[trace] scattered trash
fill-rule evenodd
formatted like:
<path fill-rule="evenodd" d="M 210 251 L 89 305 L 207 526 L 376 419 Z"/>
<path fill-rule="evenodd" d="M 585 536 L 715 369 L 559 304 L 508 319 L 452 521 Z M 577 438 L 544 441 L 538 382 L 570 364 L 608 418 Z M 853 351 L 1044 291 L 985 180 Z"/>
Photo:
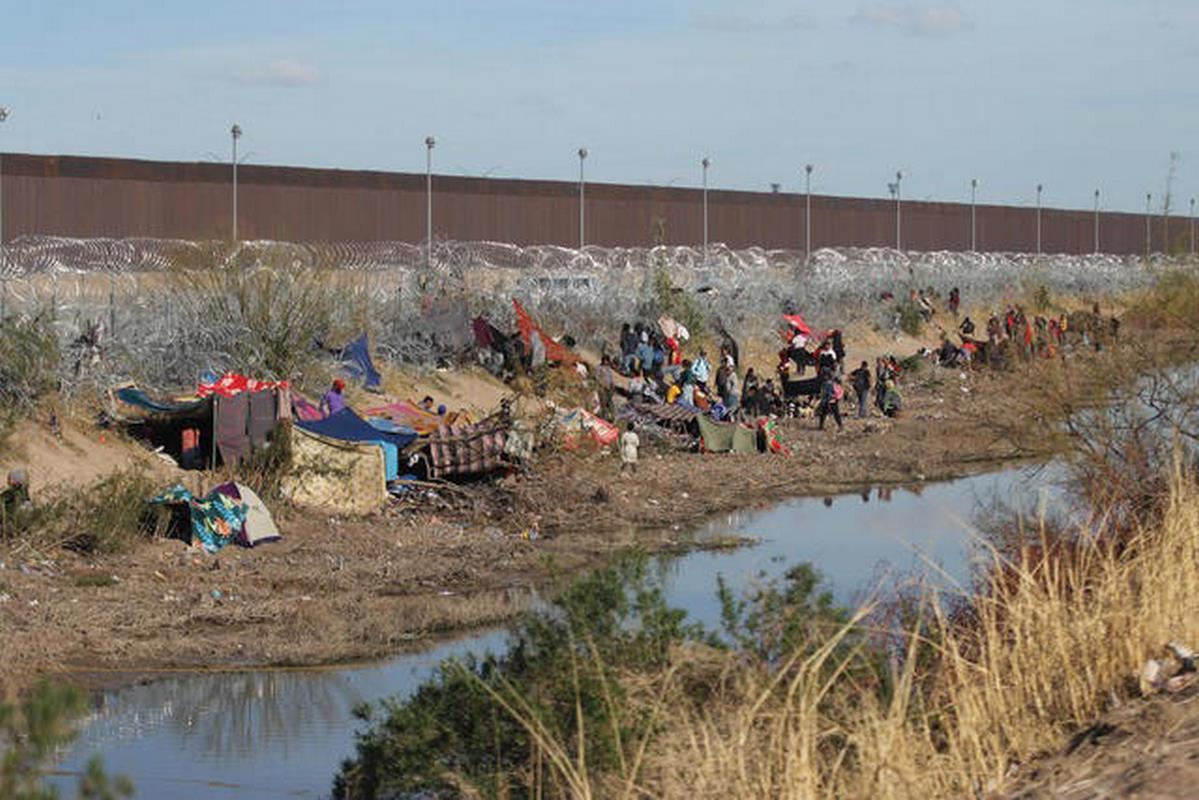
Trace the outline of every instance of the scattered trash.
<path fill-rule="evenodd" d="M 1170 642 L 1165 647 L 1168 656 L 1161 659 L 1151 658 L 1146 661 L 1139 674 L 1139 685 L 1142 696 L 1147 696 L 1160 691 L 1177 693 L 1199 681 L 1199 674 L 1196 670 L 1196 653 L 1186 646 L 1177 642 Z"/>
<path fill-rule="evenodd" d="M 223 596 L 222 592 L 218 589 L 215 588 L 211 590 L 210 595 L 214 600 L 219 601 Z"/>

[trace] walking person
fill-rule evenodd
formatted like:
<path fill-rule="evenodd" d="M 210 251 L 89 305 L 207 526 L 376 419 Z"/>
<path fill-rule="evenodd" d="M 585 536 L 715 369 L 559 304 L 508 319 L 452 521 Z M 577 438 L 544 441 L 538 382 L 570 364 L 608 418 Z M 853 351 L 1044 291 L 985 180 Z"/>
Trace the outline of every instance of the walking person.
<path fill-rule="evenodd" d="M 838 431 L 843 430 L 843 423 L 839 408 L 839 402 L 844 393 L 843 386 L 836 380 L 833 372 L 827 371 L 823 373 L 818 410 L 819 429 L 823 431 L 826 417 L 831 414 L 836 422 Z"/>
<path fill-rule="evenodd" d="M 858 403 L 858 419 L 868 418 L 868 407 L 871 385 L 871 377 L 868 362 L 863 360 L 858 368 L 850 373 L 851 384 L 854 390 Z"/>

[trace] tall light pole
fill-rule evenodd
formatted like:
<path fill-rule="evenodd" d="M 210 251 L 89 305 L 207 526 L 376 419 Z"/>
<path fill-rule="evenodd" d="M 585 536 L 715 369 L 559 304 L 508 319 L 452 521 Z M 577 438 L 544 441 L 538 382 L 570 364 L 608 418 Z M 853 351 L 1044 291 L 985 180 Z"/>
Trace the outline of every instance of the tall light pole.
<path fill-rule="evenodd" d="M 703 216 L 703 255 L 706 264 L 708 253 L 709 230 L 708 223 L 708 172 L 711 162 L 708 157 L 704 157 L 701 161 L 702 171 L 702 194 Z"/>
<path fill-rule="evenodd" d="M 978 184 L 977 179 L 971 178 L 971 252 L 977 252 L 977 238 L 976 215 L 976 196 Z"/>
<path fill-rule="evenodd" d="M 1037 184 L 1036 189 L 1036 254 L 1042 255 L 1042 200 L 1043 184 Z"/>
<path fill-rule="evenodd" d="M 1145 253 L 1147 259 L 1152 253 L 1151 245 L 1151 204 L 1152 192 L 1146 194 L 1146 201 L 1145 224 L 1146 230 Z"/>
<path fill-rule="evenodd" d="M 433 136 L 427 136 L 425 140 L 426 150 L 426 225 L 425 266 L 427 270 L 431 265 L 431 250 L 433 245 L 432 218 L 433 209 L 432 202 L 432 153 L 437 141 Z"/>
<path fill-rule="evenodd" d="M 238 240 L 238 190 L 237 169 L 238 165 L 237 152 L 237 143 L 242 134 L 242 129 L 237 123 L 230 128 L 232 151 L 231 159 L 232 163 L 232 240 L 235 244 Z"/>
<path fill-rule="evenodd" d="M 588 148 L 579 148 L 577 152 L 579 159 L 579 248 L 582 249 L 585 244 L 585 186 L 584 163 L 588 155 Z"/>
<path fill-rule="evenodd" d="M 896 205 L 896 249 L 902 252 L 901 225 L 901 184 L 903 176 L 902 171 L 896 171 L 895 191 Z"/>
<path fill-rule="evenodd" d="M 1100 223 L 1099 212 L 1100 190 L 1096 189 L 1094 192 L 1094 253 L 1097 254 L 1100 252 Z"/>
<path fill-rule="evenodd" d="M 1189 202 L 1190 210 L 1190 251 L 1193 257 L 1196 252 L 1195 223 L 1195 206 L 1196 200 L 1192 197 Z"/>
<path fill-rule="evenodd" d="M 805 165 L 805 189 L 806 197 L 805 220 L 805 262 L 810 258 L 811 248 L 811 178 L 814 167 L 810 163 Z"/>
<path fill-rule="evenodd" d="M 2 246 L 4 241 L 3 236 L 3 217 L 2 194 L 3 179 L 2 158 L 2 149 L 0 149 L 0 246 Z M 4 122 L 8 117 L 10 112 L 9 108 L 0 105 L 0 123 Z"/>

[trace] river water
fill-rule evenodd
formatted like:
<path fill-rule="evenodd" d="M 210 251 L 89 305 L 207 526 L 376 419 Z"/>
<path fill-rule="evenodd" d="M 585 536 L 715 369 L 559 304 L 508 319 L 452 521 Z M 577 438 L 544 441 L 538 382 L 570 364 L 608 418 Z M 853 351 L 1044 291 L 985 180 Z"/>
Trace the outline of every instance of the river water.
<path fill-rule="evenodd" d="M 66 796 L 73 796 L 74 777 L 92 756 L 101 755 L 109 772 L 130 776 L 140 798 L 325 798 L 341 760 L 352 753 L 355 705 L 415 690 L 445 657 L 503 649 L 506 631 L 499 627 L 378 664 L 337 669 L 268 671 L 174 676 L 102 694 L 79 737 L 60 762 L 55 782 Z M 810 561 L 825 577 L 838 601 L 852 605 L 886 582 L 921 575 L 943 584 L 965 580 L 977 537 L 970 524 L 977 512 L 996 498 L 1031 509 L 1043 500 L 1047 475 L 1013 469 L 919 488 L 792 500 L 762 510 L 743 512 L 712 520 L 697 537 L 738 533 L 760 539 L 758 546 L 658 559 L 669 601 L 696 620 L 715 626 L 720 618 L 715 589 L 718 575 L 735 587 L 746 587 L 764 575 L 778 575 L 797 562 Z"/>

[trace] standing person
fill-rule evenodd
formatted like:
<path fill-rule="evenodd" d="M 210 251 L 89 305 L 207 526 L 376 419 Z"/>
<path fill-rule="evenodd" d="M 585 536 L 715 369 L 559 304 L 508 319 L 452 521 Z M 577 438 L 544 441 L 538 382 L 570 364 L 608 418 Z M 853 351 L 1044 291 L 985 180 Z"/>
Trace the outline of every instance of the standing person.
<path fill-rule="evenodd" d="M 640 440 L 638 435 L 635 431 L 634 423 L 630 419 L 627 423 L 625 432 L 620 435 L 620 448 L 621 466 L 620 470 L 622 474 L 627 470 L 635 474 L 637 465 Z"/>
<path fill-rule="evenodd" d="M 953 287 L 950 292 L 948 299 L 948 308 L 956 320 L 958 316 L 958 312 L 960 305 L 960 293 L 958 287 Z"/>
<path fill-rule="evenodd" d="M 730 415 L 734 417 L 739 416 L 740 406 L 740 390 L 739 379 L 737 375 L 735 367 L 730 366 L 728 375 L 725 382 L 725 389 L 722 395 L 723 401 Z"/>
<path fill-rule="evenodd" d="M 704 349 L 700 349 L 698 356 L 691 366 L 691 373 L 696 384 L 706 392 L 707 388 L 706 384 L 711 374 L 711 367 Z"/>
<path fill-rule="evenodd" d="M 863 360 L 858 368 L 850 373 L 851 384 L 855 392 L 858 403 L 858 419 L 868 418 L 868 403 L 871 385 L 871 377 L 868 362 Z"/>
<path fill-rule="evenodd" d="M 629 374 L 633 368 L 635 364 L 638 342 L 638 337 L 637 333 L 633 331 L 628 322 L 622 324 L 620 339 L 620 350 L 621 356 L 620 367 L 622 374 Z"/>
<path fill-rule="evenodd" d="M 6 487 L 0 494 L 0 533 L 5 533 L 10 529 L 18 526 L 21 516 L 31 508 L 31 503 L 28 488 L 28 474 L 25 469 L 15 468 L 8 473 Z"/>
<path fill-rule="evenodd" d="M 345 409 L 346 405 L 343 394 L 345 386 L 344 380 L 338 378 L 333 381 L 330 389 L 322 396 L 319 406 L 323 416 L 327 418 Z"/>
<path fill-rule="evenodd" d="M 838 431 L 843 430 L 843 424 L 839 408 L 839 401 L 843 395 L 843 388 L 835 378 L 833 372 L 824 372 L 822 380 L 818 411 L 819 429 L 823 430 L 826 418 L 830 413 L 836 422 Z"/>

